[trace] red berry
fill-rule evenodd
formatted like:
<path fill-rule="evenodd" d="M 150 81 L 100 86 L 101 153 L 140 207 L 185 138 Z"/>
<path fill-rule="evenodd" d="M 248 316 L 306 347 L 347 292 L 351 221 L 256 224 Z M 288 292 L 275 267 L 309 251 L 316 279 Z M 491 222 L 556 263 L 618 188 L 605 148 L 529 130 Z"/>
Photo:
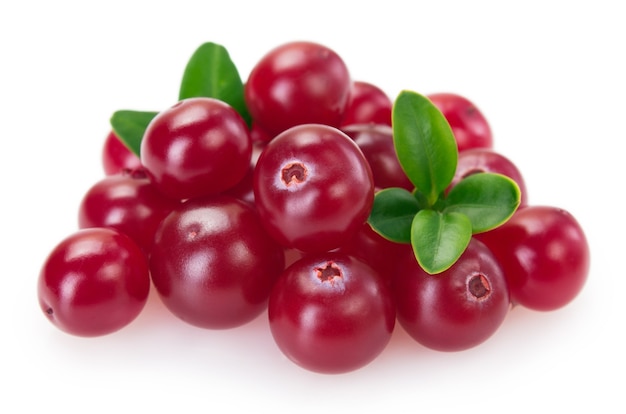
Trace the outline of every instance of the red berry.
<path fill-rule="evenodd" d="M 392 127 L 380 124 L 357 124 L 343 127 L 342 130 L 355 141 L 363 153 L 371 168 L 375 186 L 381 189 L 391 187 L 398 187 L 413 191 L 415 187 L 407 177 L 398 160 L 397 154 L 394 145 Z"/>
<path fill-rule="evenodd" d="M 582 228 L 575 218 L 568 212 L 560 208 L 548 206 L 529 206 L 519 209 L 505 224 L 491 231 L 477 235 L 491 249 L 504 270 L 510 288 L 513 302 L 534 310 L 545 311 L 558 309 L 571 302 L 583 288 L 588 276 L 590 256 L 589 246 Z"/>
<path fill-rule="evenodd" d="M 459 151 L 463 151 L 472 148 L 491 148 L 493 145 L 493 139 L 491 129 L 486 118 L 476 105 L 466 98 L 457 94 L 447 93 L 428 94 L 428 97 L 434 105 L 443 113 L 451 127 L 455 137 Z"/>
<path fill-rule="evenodd" d="M 247 125 L 241 116 L 229 105 L 219 100 L 210 98 L 192 98 L 181 101 L 158 114 L 147 127 L 141 145 L 141 160 L 151 180 L 160 192 L 172 198 L 179 199 L 186 199 L 219 193 L 235 186 L 245 175 L 249 167 L 252 147 Z"/>
<path fill-rule="evenodd" d="M 80 228 L 97 227 L 112 227 L 129 236 L 148 254 L 151 248 L 155 232 L 161 221 L 181 202 L 166 197 L 154 188 L 143 170 L 137 171 L 125 171 L 105 177 L 93 185 L 84 195 L 79 206 L 78 222 Z"/>
<path fill-rule="evenodd" d="M 523 177 L 520 171 L 517 167 L 510 159 L 499 153 L 489 148 L 474 148 L 463 151 L 458 154 L 458 160 L 456 172 L 451 184 L 450 188 L 469 175 L 482 172 L 497 173 L 507 176 L 516 182 L 521 192 L 521 198 L 520 207 L 527 205 L 528 199 L 526 185 Z"/>
<path fill-rule="evenodd" d="M 391 126 L 392 101 L 384 91 L 375 85 L 361 81 L 354 81 L 352 85 L 350 101 L 345 111 L 342 122 L 342 126 L 358 124 L 379 124 Z"/>
<path fill-rule="evenodd" d="M 124 170 L 136 170 L 141 168 L 141 162 L 138 156 L 131 151 L 118 137 L 112 130 L 106 137 L 102 151 L 102 161 L 103 169 L 106 175 L 110 175 L 118 173 Z"/>
<path fill-rule="evenodd" d="M 336 52 L 322 45 L 310 42 L 289 42 L 269 51 L 253 68 L 245 85 L 245 100 L 254 121 L 270 135 L 274 136 L 295 125 L 310 123 L 316 123 L 339 127 L 348 102 L 352 83 L 346 64 Z"/>
<path fill-rule="evenodd" d="M 266 309 L 267 301 L 274 282 L 284 267 L 283 249 L 266 234 L 254 209 L 244 202 L 229 196 L 214 196 L 187 201 L 167 216 L 158 229 L 150 258 L 150 269 L 154 285 L 167 308 L 175 315 L 188 323 L 202 328 L 221 329 L 236 327 L 250 321 Z"/>
<path fill-rule="evenodd" d="M 38 283 L 38 296 L 41 309 L 50 321 L 61 330 L 74 335 L 88 337 L 105 335 L 116 331 L 126 326 L 137 317 L 147 301 L 150 285 L 148 262 L 146 257 L 139 247 L 127 236 L 113 229 L 107 228 L 80 229 L 63 240 L 54 248 L 45 261 L 40 273 Z"/>
<path fill-rule="evenodd" d="M 325 373 L 342 373 L 361 368 L 376 358 L 388 344 L 395 324 L 395 308 L 386 283 L 368 266 L 353 257 L 338 252 L 306 256 L 295 262 L 283 272 L 273 289 L 269 300 L 268 315 L 271 332 L 280 350 L 291 360 L 305 369 Z"/>
<path fill-rule="evenodd" d="M 395 276 L 392 282 L 397 307 L 398 321 L 412 338 L 426 347 L 441 351 L 461 351 L 478 345 L 493 335 L 503 322 L 510 308 L 509 293 L 503 271 L 493 255 L 485 245 L 473 238 L 469 246 L 456 263 L 446 271 L 435 275 L 428 274 L 420 267 L 412 251 L 407 251 L 398 262 Z"/>
<path fill-rule="evenodd" d="M 254 175 L 254 193 L 256 205 L 264 225 L 271 236 L 284 246 L 310 252 L 331 250 L 340 246 L 358 232 L 369 216 L 374 196 L 374 186 L 371 172 L 367 161 L 358 147 L 347 135 L 335 128 L 319 124 L 305 124 L 288 129 L 270 141 L 258 159 Z"/>

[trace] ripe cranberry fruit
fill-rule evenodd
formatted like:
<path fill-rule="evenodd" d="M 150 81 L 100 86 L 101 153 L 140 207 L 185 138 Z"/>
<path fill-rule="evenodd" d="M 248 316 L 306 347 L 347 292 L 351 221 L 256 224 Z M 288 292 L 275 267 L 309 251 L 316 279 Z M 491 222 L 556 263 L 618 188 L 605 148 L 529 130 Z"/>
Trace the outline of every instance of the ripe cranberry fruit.
<path fill-rule="evenodd" d="M 437 93 L 428 95 L 433 104 L 443 113 L 451 127 L 457 142 L 458 151 L 463 151 L 472 148 L 491 148 L 493 145 L 493 139 L 491 129 L 486 118 L 476 105 L 466 98 L 457 94 L 449 93 Z"/>
<path fill-rule="evenodd" d="M 376 270 L 381 277 L 390 283 L 395 270 L 395 266 L 398 259 L 403 252 L 412 250 L 410 244 L 405 244 L 393 242 L 383 238 L 380 234 L 376 233 L 368 223 L 365 223 L 357 234 L 337 250 L 344 253 L 349 254 L 364 262 Z"/>
<path fill-rule="evenodd" d="M 412 251 L 408 252 L 399 260 L 395 276 L 392 282 L 397 309 L 398 321 L 408 334 L 421 344 L 429 348 L 441 351 L 460 351 L 476 346 L 488 339 L 497 330 L 504 320 L 510 307 L 509 293 L 503 271 L 493 255 L 485 245 L 476 239 L 472 239 L 467 249 L 453 266 L 440 274 L 430 275 L 419 266 Z"/>
<path fill-rule="evenodd" d="M 342 122 L 342 126 L 357 124 L 366 124 L 371 123 L 391 126 L 392 101 L 385 92 L 377 86 L 363 81 L 353 81 L 349 103 L 345 111 Z"/>
<path fill-rule="evenodd" d="M 147 255 L 150 251 L 156 230 L 161 222 L 180 202 L 167 197 L 155 189 L 143 170 L 130 171 L 126 170 L 119 173 L 105 177 L 93 185 L 84 195 L 79 206 L 78 222 L 80 228 L 97 227 L 112 227 L 131 237 L 142 249 Z"/>
<path fill-rule="evenodd" d="M 192 325 L 210 329 L 224 329 L 242 325 L 259 315 L 266 307 L 271 288 L 284 267 L 283 249 L 267 235 L 261 225 L 255 210 L 246 203 L 233 197 L 218 195 L 187 201 L 167 216 L 157 231 L 150 259 L 150 269 L 154 286 L 168 309 L 180 319 Z"/>
<path fill-rule="evenodd" d="M 528 205 L 528 199 L 525 181 L 520 171 L 514 163 L 508 158 L 492 149 L 486 148 L 474 148 L 463 151 L 458 154 L 458 161 L 455 175 L 451 183 L 450 188 L 457 184 L 462 179 L 472 174 L 483 172 L 498 173 L 507 176 L 516 182 L 521 192 L 521 198 L 520 207 Z"/>
<path fill-rule="evenodd" d="M 139 247 L 127 236 L 113 229 L 107 228 L 91 228 L 77 231 L 64 239 L 51 251 L 41 270 L 38 281 L 38 297 L 40 306 L 45 316 L 58 328 L 70 334 L 88 337 L 99 336 L 112 333 L 126 326 L 137 317 L 147 301 L 150 285 L 148 262 L 146 257 Z"/>
<path fill-rule="evenodd" d="M 161 112 L 151 121 L 146 130 L 141 145 L 141 160 L 150 178 L 159 191 L 172 198 L 185 199 L 220 193 L 236 185 L 244 176 L 248 170 L 251 154 L 251 141 L 246 123 L 238 113 L 229 105 L 219 100 L 211 98 L 191 98 L 180 101 L 170 108 Z"/>
<path fill-rule="evenodd" d="M 130 150 L 119 138 L 113 131 L 110 131 L 105 140 L 102 151 L 102 163 L 103 169 L 106 175 L 110 175 L 118 173 L 124 170 L 136 170 L 142 167 L 139 157 Z"/>
<path fill-rule="evenodd" d="M 343 127 L 342 131 L 352 138 L 362 151 L 370 166 L 372 171 L 375 186 L 379 188 L 398 187 L 413 191 L 414 186 L 407 177 L 402 168 L 398 160 L 393 141 L 393 132 L 390 126 L 379 124 L 356 124 Z"/>
<path fill-rule="evenodd" d="M 343 373 L 361 368 L 376 358 L 388 344 L 395 324 L 395 308 L 387 285 L 372 268 L 351 256 L 339 253 L 324 253 L 305 256 L 288 267 L 282 274 L 274 286 L 269 300 L 268 315 L 271 332 L 278 347 L 291 361 L 308 370 L 324 373 Z"/>
<path fill-rule="evenodd" d="M 308 252 L 331 250 L 340 246 L 358 232 L 367 219 L 373 203 L 374 187 L 371 170 L 364 156 L 353 140 L 336 128 L 319 124 L 305 124 L 290 128 L 270 141 L 258 159 L 253 179 L 255 202 L 263 223 L 269 234 L 284 246 Z"/>
<path fill-rule="evenodd" d="M 308 123 L 326 124 L 335 127 L 339 126 L 349 99 L 352 83 L 346 64 L 336 52 L 320 44 L 300 41 L 287 43 L 277 47 L 269 52 L 258 61 L 251 71 L 244 90 L 245 100 L 254 121 L 271 135 L 275 135 L 293 126 Z"/>
<path fill-rule="evenodd" d="M 528 308 L 541 311 L 548 311 L 560 308 L 571 302 L 581 292 L 588 275 L 590 257 L 589 246 L 581 226 L 570 213 L 560 208 L 549 206 L 528 206 L 518 210 L 506 223 L 495 229 L 477 236 L 492 250 L 503 269 L 509 285 L 513 302 Z"/>

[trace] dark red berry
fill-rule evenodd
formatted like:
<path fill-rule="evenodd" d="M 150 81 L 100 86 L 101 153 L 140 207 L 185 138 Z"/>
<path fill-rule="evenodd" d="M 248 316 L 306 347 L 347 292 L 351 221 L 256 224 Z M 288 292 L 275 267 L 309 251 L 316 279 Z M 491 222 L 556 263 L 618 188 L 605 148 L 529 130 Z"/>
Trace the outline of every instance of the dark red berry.
<path fill-rule="evenodd" d="M 150 259 L 150 269 L 154 285 L 167 308 L 175 315 L 184 321 L 195 326 L 212 329 L 223 329 L 239 326 L 250 321 L 261 313 L 266 307 L 271 288 L 284 267 L 283 249 L 266 234 L 254 209 L 246 203 L 233 197 L 219 195 L 187 201 L 167 216 L 157 231 Z"/>
<path fill-rule="evenodd" d="M 581 291 L 588 277 L 590 257 L 589 247 L 584 231 L 576 219 L 568 212 L 560 208 L 549 206 L 528 206 L 518 210 L 511 219 L 498 228 L 476 236 L 491 248 L 502 267 L 509 284 L 513 302 L 533 310 L 548 311 L 558 309 L 570 303 Z"/>
<path fill-rule="evenodd" d="M 348 103 L 352 84 L 346 64 L 336 52 L 320 44 L 300 41 L 287 43 L 273 49 L 260 59 L 253 68 L 245 85 L 245 99 L 250 112 L 255 122 L 272 137 L 295 125 L 310 123 L 317 123 L 338 127 L 342 120 L 344 111 Z"/>
<path fill-rule="evenodd" d="M 141 161 L 154 185 L 165 195 L 180 200 L 220 193 L 235 186 L 245 175 L 249 167 L 252 147 L 247 125 L 241 116 L 229 105 L 219 100 L 210 98 L 190 98 L 182 101 L 158 114 L 147 127 L 141 145 Z"/>
<path fill-rule="evenodd" d="M 336 128 L 319 124 L 304 124 L 289 129 L 270 141 L 258 159 L 254 175 L 254 193 L 256 205 L 264 225 L 271 236 L 284 246 L 310 252 L 331 250 L 340 246 L 358 232 L 367 219 L 373 202 L 374 188 L 371 170 L 364 156 L 354 141 Z"/>
<path fill-rule="evenodd" d="M 79 206 L 78 223 L 80 228 L 97 227 L 112 227 L 129 236 L 148 254 L 151 248 L 155 233 L 160 223 L 180 202 L 165 196 L 155 189 L 143 170 L 136 171 L 125 171 L 105 177 L 93 185 L 84 195 Z"/>
<path fill-rule="evenodd" d="M 327 253 L 305 256 L 288 267 L 277 281 L 269 299 L 268 314 L 271 333 L 281 351 L 291 360 L 300 366 L 311 371 L 326 373 L 341 373 L 356 370 L 371 362 L 384 350 L 390 339 L 395 323 L 395 308 L 387 285 L 372 268 L 351 256 L 339 253 Z"/>
<path fill-rule="evenodd" d="M 353 81 L 349 103 L 345 111 L 342 122 L 342 126 L 358 124 L 379 124 L 391 126 L 392 101 L 384 91 L 377 86 L 367 82 L 359 81 Z"/>
<path fill-rule="evenodd" d="M 46 259 L 40 273 L 38 283 L 38 296 L 41 309 L 45 316 L 61 330 L 73 335 L 90 337 L 110 334 L 128 325 L 138 316 L 147 301 L 150 285 L 148 262 L 144 253 L 129 237 L 111 228 L 91 228 L 77 231 L 63 240 L 54 248 Z"/>
<path fill-rule="evenodd" d="M 477 346 L 493 335 L 503 322 L 510 308 L 510 297 L 503 271 L 493 255 L 485 245 L 473 238 L 467 249 L 453 266 L 440 274 L 430 275 L 420 267 L 412 251 L 407 251 L 398 262 L 395 276 L 392 282 L 397 309 L 398 321 L 412 338 L 421 344 L 429 348 L 441 351 L 459 351 Z"/>
<path fill-rule="evenodd" d="M 491 128 L 486 118 L 476 105 L 468 99 L 460 95 L 451 93 L 437 93 L 428 95 L 433 104 L 443 113 L 451 127 L 455 137 L 459 151 L 463 151 L 472 148 L 489 148 L 493 147 L 493 140 Z"/>
<path fill-rule="evenodd" d="M 112 130 L 107 136 L 104 143 L 102 151 L 102 161 L 103 169 L 106 175 L 110 175 L 119 173 L 124 170 L 136 170 L 141 168 L 141 162 L 138 156 L 131 151 L 118 137 Z"/>

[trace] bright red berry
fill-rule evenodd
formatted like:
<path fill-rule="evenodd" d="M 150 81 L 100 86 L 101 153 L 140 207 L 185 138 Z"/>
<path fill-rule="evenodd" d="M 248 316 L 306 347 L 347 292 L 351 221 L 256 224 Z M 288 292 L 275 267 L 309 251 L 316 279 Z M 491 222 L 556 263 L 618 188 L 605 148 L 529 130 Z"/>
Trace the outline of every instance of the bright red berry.
<path fill-rule="evenodd" d="M 351 256 L 339 253 L 326 253 L 306 256 L 289 266 L 282 274 L 273 288 L 268 305 L 268 314 L 271 333 L 281 351 L 291 360 L 303 368 L 321 373 L 341 373 L 356 370 L 371 362 L 384 350 L 390 339 L 395 323 L 395 309 L 387 283 L 370 267 Z"/>
<path fill-rule="evenodd" d="M 245 99 L 253 120 L 272 137 L 295 125 L 310 123 L 316 123 L 339 127 L 344 111 L 348 103 L 352 84 L 346 64 L 336 52 L 320 44 L 300 41 L 287 43 L 277 47 L 261 58 L 253 68 L 245 85 Z"/>
<path fill-rule="evenodd" d="M 128 236 L 110 228 L 91 228 L 77 231 L 60 242 L 51 252 L 45 261 L 40 273 L 38 283 L 38 296 L 41 309 L 46 317 L 58 328 L 73 335 L 90 337 L 104 335 L 117 331 L 130 323 L 137 317 L 147 301 L 150 285 L 148 261 L 144 253 Z"/>
<path fill-rule="evenodd" d="M 252 146 L 247 125 L 238 112 L 226 103 L 213 98 L 190 98 L 181 101 L 156 115 L 146 129 L 141 145 L 141 161 L 155 187 L 164 194 L 172 198 L 181 200 L 219 193 L 235 186 L 245 175 L 249 168 Z"/>
<path fill-rule="evenodd" d="M 477 235 L 493 252 L 503 269 L 511 291 L 512 299 L 515 303 L 534 310 L 547 311 L 558 309 L 570 303 L 581 291 L 588 277 L 590 257 L 589 247 L 584 231 L 576 219 L 568 212 L 560 208 L 549 206 L 528 206 L 518 210 L 505 224 L 491 231 Z"/>

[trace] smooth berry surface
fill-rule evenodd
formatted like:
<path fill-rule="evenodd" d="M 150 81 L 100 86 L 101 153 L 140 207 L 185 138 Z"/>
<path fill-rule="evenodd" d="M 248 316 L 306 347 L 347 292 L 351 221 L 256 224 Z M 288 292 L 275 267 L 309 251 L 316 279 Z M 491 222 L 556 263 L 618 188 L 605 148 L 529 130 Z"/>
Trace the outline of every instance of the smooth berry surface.
<path fill-rule="evenodd" d="M 268 143 L 257 162 L 253 178 L 255 202 L 265 228 L 283 246 L 310 252 L 328 251 L 338 247 L 358 232 L 369 216 L 374 196 L 374 185 L 371 170 L 363 154 L 353 140 L 336 128 L 319 124 L 306 124 L 293 127 L 285 131 Z"/>
<path fill-rule="evenodd" d="M 306 256 L 289 266 L 278 279 L 269 300 L 268 315 L 271 332 L 278 347 L 288 358 L 300 366 L 309 370 L 324 373 L 342 373 L 355 370 L 368 364 L 382 352 L 390 340 L 395 324 L 395 309 L 388 286 L 372 268 L 351 256 L 339 253 L 328 253 Z"/>
<path fill-rule="evenodd" d="M 342 126 L 358 124 L 378 124 L 391 126 L 391 116 L 393 103 L 387 94 L 376 85 L 362 81 L 354 81 L 352 85 L 349 104 L 347 106 L 342 121 Z"/>
<path fill-rule="evenodd" d="M 348 105 L 352 83 L 347 66 L 340 56 L 333 50 L 323 45 L 312 42 L 297 41 L 281 45 L 270 51 L 258 61 L 251 71 L 245 86 L 245 100 L 252 117 L 267 133 L 274 136 L 295 125 L 309 123 L 318 123 L 338 127 L 341 123 L 346 106 Z"/>
<path fill-rule="evenodd" d="M 149 270 L 147 258 L 138 246 L 127 236 L 113 229 L 107 228 L 91 228 L 77 231 L 64 239 L 50 252 L 43 265 L 38 280 L 38 298 L 42 312 L 56 327 L 72 335 L 89 337 L 100 336 L 112 333 L 126 326 L 136 318 L 144 307 L 148 297 L 150 286 Z"/>
<path fill-rule="evenodd" d="M 242 117 L 229 105 L 219 100 L 211 98 L 190 98 L 181 101 L 156 115 L 147 128 L 141 143 L 141 161 L 151 180 L 160 192 L 168 196 L 180 200 L 220 193 L 235 186 L 245 175 L 249 166 L 252 148 L 248 128 Z"/>
<path fill-rule="evenodd" d="M 342 127 L 342 131 L 352 138 L 362 151 L 368 162 L 372 171 L 374 182 L 376 187 L 382 189 L 390 187 L 399 187 L 411 191 L 415 188 L 404 172 L 398 159 L 393 140 L 393 132 L 391 127 L 383 124 L 355 124 Z"/>
<path fill-rule="evenodd" d="M 407 251 L 398 262 L 395 276 L 392 283 L 397 309 L 398 321 L 408 334 L 419 343 L 429 348 L 440 351 L 460 351 L 474 347 L 482 343 L 494 334 L 503 322 L 510 308 L 510 296 L 503 270 L 490 250 L 478 240 L 472 239 L 467 249 L 453 266 L 440 274 L 430 275 L 420 267 L 412 251 Z"/>
<path fill-rule="evenodd" d="M 254 209 L 245 202 L 229 196 L 211 196 L 186 202 L 167 216 L 157 231 L 150 259 L 150 269 L 154 285 L 167 308 L 180 319 L 194 326 L 210 329 L 224 329 L 239 326 L 252 320 L 266 309 L 268 298 L 274 282 L 284 268 L 284 250 L 266 234 Z"/>
<path fill-rule="evenodd" d="M 106 175 L 110 175 L 119 173 L 124 170 L 136 170 L 141 168 L 141 163 L 140 158 L 129 149 L 118 137 L 113 131 L 110 131 L 108 135 L 106 136 L 102 150 L 101 160 L 103 169 Z"/>
<path fill-rule="evenodd" d="M 518 210 L 511 219 L 498 228 L 478 236 L 494 253 L 505 272 L 514 302 L 528 308 L 541 311 L 556 310 L 570 303 L 581 291 L 587 279 L 590 263 L 590 252 L 586 236 L 579 222 L 566 210 L 552 206 L 532 205 Z"/>
<path fill-rule="evenodd" d="M 485 116 L 474 103 L 465 97 L 454 93 L 436 93 L 427 95 L 434 105 L 443 113 L 451 127 L 455 137 L 459 151 L 463 151 L 472 148 L 493 148 L 493 138 L 491 128 Z"/>
<path fill-rule="evenodd" d="M 162 221 L 180 202 L 165 196 L 154 187 L 142 169 L 135 171 L 125 171 L 105 177 L 94 184 L 85 194 L 79 205 L 78 223 L 80 228 L 99 227 L 112 227 L 129 236 L 139 245 L 147 255 L 150 251 L 156 230 Z"/>

